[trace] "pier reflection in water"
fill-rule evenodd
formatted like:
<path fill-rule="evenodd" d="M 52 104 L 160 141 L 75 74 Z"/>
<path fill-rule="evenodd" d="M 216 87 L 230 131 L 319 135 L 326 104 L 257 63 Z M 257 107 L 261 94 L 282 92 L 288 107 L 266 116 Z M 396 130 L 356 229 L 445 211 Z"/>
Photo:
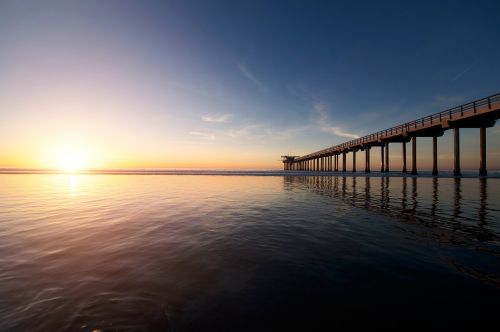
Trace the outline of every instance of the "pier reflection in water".
<path fill-rule="evenodd" d="M 285 183 L 289 185 L 296 183 L 304 184 L 307 188 L 317 193 L 339 199 L 354 206 L 389 215 L 403 221 L 423 225 L 434 228 L 441 233 L 446 231 L 446 236 L 453 240 L 462 241 L 466 239 L 484 242 L 498 242 L 500 232 L 500 203 L 493 197 L 500 197 L 500 180 L 483 178 L 476 179 L 452 178 L 383 177 L 355 176 L 291 176 L 285 178 Z"/>

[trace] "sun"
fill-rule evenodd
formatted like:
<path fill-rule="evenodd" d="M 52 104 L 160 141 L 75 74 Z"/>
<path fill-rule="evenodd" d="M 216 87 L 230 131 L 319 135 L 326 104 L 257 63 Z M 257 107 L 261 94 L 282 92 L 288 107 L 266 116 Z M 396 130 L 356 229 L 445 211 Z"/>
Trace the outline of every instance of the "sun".
<path fill-rule="evenodd" d="M 87 159 L 82 151 L 71 149 L 64 149 L 58 154 L 57 161 L 57 168 L 63 171 L 70 172 L 74 172 L 84 170 L 87 166 Z"/>

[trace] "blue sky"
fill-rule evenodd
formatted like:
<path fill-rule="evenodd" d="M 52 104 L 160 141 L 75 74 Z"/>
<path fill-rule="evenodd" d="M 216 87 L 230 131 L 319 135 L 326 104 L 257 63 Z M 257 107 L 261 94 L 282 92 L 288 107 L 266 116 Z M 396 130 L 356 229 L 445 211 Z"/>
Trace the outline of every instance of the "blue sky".
<path fill-rule="evenodd" d="M 280 167 L 279 156 L 286 153 L 301 155 L 481 97 L 500 92 L 500 30 L 498 23 L 500 3 L 475 1 L 463 3 L 431 2 L 374 2 L 247 1 L 2 1 L 0 5 L 0 125 L 1 166 L 17 166 L 36 150 L 39 156 L 29 165 L 50 165 L 45 156 L 61 141 L 72 141 L 95 152 L 94 166 L 197 167 Z M 465 168 L 476 168 L 478 135 L 475 130 L 464 130 L 463 140 Z M 489 167 L 500 168 L 499 128 L 488 129 Z M 450 166 L 451 140 L 447 132 L 440 144 L 444 166 Z M 430 144 L 425 138 L 418 147 L 426 157 L 422 159 L 422 168 L 430 167 Z"/>

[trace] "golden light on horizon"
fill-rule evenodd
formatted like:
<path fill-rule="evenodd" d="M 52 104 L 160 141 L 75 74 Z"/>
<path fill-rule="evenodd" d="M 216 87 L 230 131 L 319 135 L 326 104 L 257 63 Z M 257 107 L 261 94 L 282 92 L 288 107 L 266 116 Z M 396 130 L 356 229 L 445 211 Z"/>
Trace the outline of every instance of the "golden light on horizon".
<path fill-rule="evenodd" d="M 89 165 L 87 154 L 85 150 L 81 148 L 71 147 L 64 147 L 57 152 L 56 157 L 55 164 L 57 169 L 67 172 L 75 172 L 80 171 L 86 169 Z"/>

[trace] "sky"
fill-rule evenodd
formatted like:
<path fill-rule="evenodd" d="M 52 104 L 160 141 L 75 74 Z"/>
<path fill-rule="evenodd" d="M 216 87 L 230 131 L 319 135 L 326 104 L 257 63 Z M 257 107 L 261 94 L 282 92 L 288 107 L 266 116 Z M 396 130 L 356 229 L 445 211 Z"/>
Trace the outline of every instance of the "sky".
<path fill-rule="evenodd" d="M 499 1 L 442 2 L 362 1 L 353 2 L 315 1 L 4 1 L 0 3 L 0 167 L 54 168 L 76 166 L 88 168 L 281 168 L 280 155 L 303 155 L 476 99 L 500 92 L 500 29 L 498 25 Z M 463 129 L 461 135 L 463 169 L 478 169 L 479 129 Z M 500 169 L 500 129 L 500 125 L 487 129 L 488 169 Z M 447 132 L 438 142 L 440 169 L 452 168 L 452 132 Z M 418 139 L 419 169 L 431 168 L 431 138 Z M 401 147 L 391 146 L 391 165 L 399 168 Z M 377 163 L 378 153 L 373 149 L 372 163 Z"/>

